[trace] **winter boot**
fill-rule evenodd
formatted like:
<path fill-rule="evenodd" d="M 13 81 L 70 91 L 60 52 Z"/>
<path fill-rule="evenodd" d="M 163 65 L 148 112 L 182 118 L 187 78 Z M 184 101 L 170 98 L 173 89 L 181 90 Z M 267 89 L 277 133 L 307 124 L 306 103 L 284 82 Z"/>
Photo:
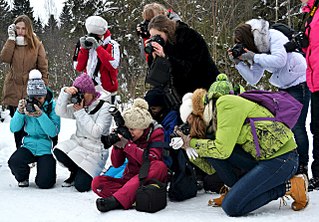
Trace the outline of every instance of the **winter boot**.
<path fill-rule="evenodd" d="M 319 190 L 319 177 L 315 177 L 311 178 L 309 182 L 308 191 Z"/>
<path fill-rule="evenodd" d="M 305 174 L 300 174 L 292 177 L 290 180 L 291 187 L 290 187 L 289 191 L 287 191 L 285 195 L 287 195 L 291 196 L 294 200 L 295 201 L 291 204 L 291 208 L 296 211 L 298 211 L 304 209 L 307 205 L 309 200 L 308 193 L 308 180 Z"/>
<path fill-rule="evenodd" d="M 220 193 L 219 191 L 220 195 L 221 193 L 220 197 L 214 199 L 210 199 L 208 202 L 209 207 L 210 206 L 217 207 L 221 207 L 223 199 L 224 199 L 230 188 L 225 185 L 220 189 Z"/>
<path fill-rule="evenodd" d="M 62 187 L 70 187 L 74 185 L 74 181 L 76 176 L 76 173 L 72 172 L 71 172 L 70 176 L 62 183 Z"/>
<path fill-rule="evenodd" d="M 29 187 L 29 181 L 27 178 L 27 180 L 19 182 L 18 181 L 18 186 L 21 187 Z"/>
<path fill-rule="evenodd" d="M 112 210 L 117 209 L 121 207 L 120 203 L 112 196 L 111 196 L 107 198 L 98 198 L 96 201 L 97 209 L 101 212 L 106 212 Z"/>

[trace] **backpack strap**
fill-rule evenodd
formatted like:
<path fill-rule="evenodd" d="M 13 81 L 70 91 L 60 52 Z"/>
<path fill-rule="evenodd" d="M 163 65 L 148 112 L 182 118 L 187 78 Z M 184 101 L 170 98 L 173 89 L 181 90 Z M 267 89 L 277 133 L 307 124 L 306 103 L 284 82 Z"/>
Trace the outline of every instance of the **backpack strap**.
<path fill-rule="evenodd" d="M 104 102 L 107 102 L 104 100 L 100 100 L 96 107 L 88 113 L 91 114 L 89 115 L 94 114 L 103 106 Z"/>
<path fill-rule="evenodd" d="M 257 157 L 260 157 L 260 148 L 257 135 L 256 128 L 254 122 L 257 121 L 275 121 L 277 120 L 273 117 L 258 117 L 254 118 L 246 118 L 246 121 L 244 122 L 249 122 L 249 123 L 251 127 L 251 131 L 253 136 L 254 144 L 255 144 L 256 152 Z"/>

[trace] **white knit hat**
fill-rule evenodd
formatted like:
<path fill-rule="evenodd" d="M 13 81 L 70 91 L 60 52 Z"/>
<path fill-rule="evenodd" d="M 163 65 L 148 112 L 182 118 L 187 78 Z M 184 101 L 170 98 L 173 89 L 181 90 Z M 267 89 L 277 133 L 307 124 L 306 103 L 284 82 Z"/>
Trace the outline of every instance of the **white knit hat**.
<path fill-rule="evenodd" d="M 27 85 L 27 95 L 30 96 L 44 96 L 47 94 L 47 90 L 44 82 L 42 79 L 42 75 L 40 71 L 36 69 L 34 69 L 29 72 L 29 79 Z"/>
<path fill-rule="evenodd" d="M 90 33 L 100 35 L 104 35 L 105 33 L 108 29 L 108 24 L 106 20 L 99 16 L 91 16 L 86 19 L 85 26 L 88 33 Z"/>
<path fill-rule="evenodd" d="M 181 119 L 185 124 L 188 117 L 192 112 L 193 108 L 192 103 L 192 97 L 193 93 L 187 93 L 183 96 L 182 101 L 182 103 L 180 107 L 180 115 Z"/>
<path fill-rule="evenodd" d="M 135 99 L 132 107 L 123 112 L 123 118 L 125 122 L 125 126 L 129 128 L 138 129 L 145 129 L 149 127 L 153 120 L 152 116 L 151 115 L 148 110 L 149 108 L 148 104 L 145 100 L 141 98 L 136 98 L 138 99 Z"/>

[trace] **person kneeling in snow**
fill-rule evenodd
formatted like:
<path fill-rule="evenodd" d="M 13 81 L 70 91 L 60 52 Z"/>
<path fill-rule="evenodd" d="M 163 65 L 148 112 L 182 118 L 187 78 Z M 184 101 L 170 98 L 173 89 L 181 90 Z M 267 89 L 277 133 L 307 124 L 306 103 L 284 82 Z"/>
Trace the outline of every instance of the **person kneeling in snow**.
<path fill-rule="evenodd" d="M 83 73 L 73 81 L 73 86 L 62 88 L 57 101 L 56 112 L 60 117 L 75 119 L 76 121 L 76 133 L 72 135 L 70 139 L 59 143 L 54 148 L 53 153 L 58 161 L 68 168 L 71 173 L 70 177 L 61 185 L 67 187 L 74 185 L 79 192 L 89 191 L 90 190 L 93 177 L 97 176 L 102 170 L 108 157 L 108 150 L 105 149 L 101 141 L 101 136 L 108 134 L 111 126 L 112 117 L 108 110 L 110 106 L 109 103 L 103 101 L 106 97 L 103 92 L 97 92 L 91 78 L 85 73 Z"/>

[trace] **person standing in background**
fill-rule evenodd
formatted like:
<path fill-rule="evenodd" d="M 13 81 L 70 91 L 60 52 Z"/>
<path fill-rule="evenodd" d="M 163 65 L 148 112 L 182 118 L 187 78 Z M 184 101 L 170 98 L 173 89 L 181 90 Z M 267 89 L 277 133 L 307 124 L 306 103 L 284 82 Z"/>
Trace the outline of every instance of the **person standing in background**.
<path fill-rule="evenodd" d="M 25 15 L 20 15 L 15 19 L 13 24 L 9 25 L 8 30 L 8 38 L 1 51 L 0 58 L 1 62 L 9 64 L 9 72 L 6 74 L 3 87 L 3 95 L 2 102 L 9 110 L 12 118 L 18 106 L 18 102 L 26 97 L 27 93 L 26 89 L 29 76 L 29 72 L 33 69 L 37 69 L 41 72 L 44 83 L 48 86 L 48 62 L 46 53 L 43 45 L 39 39 L 34 33 L 31 19 Z M 20 147 L 22 138 L 26 135 L 22 127 L 21 130 L 14 133 L 16 148 Z"/>
<path fill-rule="evenodd" d="M 115 96 L 118 89 L 118 68 L 120 61 L 120 55 L 119 44 L 115 40 L 111 39 L 111 33 L 108 28 L 108 24 L 106 20 L 99 16 L 91 16 L 86 19 L 85 26 L 88 33 L 87 35 L 80 38 L 80 50 L 78 55 L 77 62 L 75 66 L 77 71 L 81 72 L 85 72 L 92 78 L 95 85 L 102 86 L 96 89 L 100 90 L 104 90 L 111 94 L 110 102 L 114 105 Z"/>
<path fill-rule="evenodd" d="M 307 64 L 306 75 L 307 84 L 311 92 L 311 120 L 310 129 L 313 136 L 313 161 L 311 165 L 312 177 L 309 182 L 308 190 L 311 191 L 314 189 L 319 189 L 319 59 L 318 61 L 319 53 L 319 13 L 314 6 L 319 1 L 313 0 L 300 0 L 304 5 L 303 12 L 308 13 L 313 12 L 312 21 L 308 19 L 305 25 L 305 33 L 308 38 L 309 42 L 309 46 L 303 50 L 306 54 L 306 60 Z M 315 11 L 311 10 L 315 9 Z M 315 6 L 318 7 L 318 5 Z"/>

